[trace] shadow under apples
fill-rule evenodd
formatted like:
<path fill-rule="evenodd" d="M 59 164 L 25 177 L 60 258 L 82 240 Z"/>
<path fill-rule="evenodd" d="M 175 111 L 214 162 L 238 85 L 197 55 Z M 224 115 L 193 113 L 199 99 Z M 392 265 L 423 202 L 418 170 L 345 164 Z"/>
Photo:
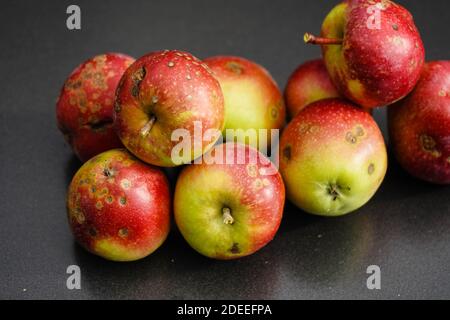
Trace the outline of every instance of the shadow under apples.
<path fill-rule="evenodd" d="M 78 170 L 82 165 L 82 163 L 76 156 L 72 154 L 68 159 L 65 166 L 65 182 L 68 187 L 73 177 Z"/>

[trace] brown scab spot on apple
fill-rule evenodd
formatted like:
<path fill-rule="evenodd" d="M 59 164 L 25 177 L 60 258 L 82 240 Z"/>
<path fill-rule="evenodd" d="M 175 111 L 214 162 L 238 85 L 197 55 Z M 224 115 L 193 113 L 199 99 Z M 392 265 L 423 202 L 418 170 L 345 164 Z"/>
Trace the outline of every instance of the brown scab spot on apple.
<path fill-rule="evenodd" d="M 91 237 L 96 237 L 98 233 L 96 229 L 93 227 L 89 227 L 88 232 Z"/>
<path fill-rule="evenodd" d="M 114 109 L 116 113 L 120 113 L 121 111 L 121 105 L 118 100 L 116 100 L 114 105 Z"/>
<path fill-rule="evenodd" d="M 106 166 L 108 167 L 105 167 L 103 171 L 103 175 L 108 178 L 113 178 L 115 175 L 115 170 L 113 168 Z"/>
<path fill-rule="evenodd" d="M 291 146 L 286 146 L 283 150 L 283 157 L 287 160 L 289 161 L 291 158 Z"/>
<path fill-rule="evenodd" d="M 106 197 L 105 201 L 109 204 L 112 204 L 114 200 L 113 196 L 109 195 L 110 196 Z"/>
<path fill-rule="evenodd" d="M 79 208 L 75 208 L 72 212 L 72 215 L 78 223 L 79 224 L 83 224 L 85 221 L 85 217 L 83 213 Z"/>
<path fill-rule="evenodd" d="M 356 144 L 357 142 L 357 137 L 351 132 L 347 132 L 345 139 L 348 143 L 352 144 Z"/>
<path fill-rule="evenodd" d="M 422 134 L 421 136 L 420 134 L 420 144 L 423 150 L 427 153 L 431 154 L 433 157 L 438 158 L 442 156 L 442 154 L 437 148 L 437 144 L 435 140 L 430 136 L 426 134 Z"/>
<path fill-rule="evenodd" d="M 239 63 L 235 61 L 231 61 L 226 64 L 226 68 L 233 73 L 237 75 L 241 75 L 244 71 L 244 67 Z"/>
<path fill-rule="evenodd" d="M 229 251 L 233 254 L 239 254 L 241 251 L 239 247 L 239 244 L 237 243 L 233 243 L 233 244 Z"/>
<path fill-rule="evenodd" d="M 439 96 L 444 97 L 447 95 L 445 89 L 441 89 L 439 92 Z"/>
<path fill-rule="evenodd" d="M 123 239 L 128 237 L 129 233 L 129 232 L 128 228 L 127 228 L 123 227 L 125 228 L 120 228 L 118 232 L 118 236 L 121 238 L 123 238 Z"/>
<path fill-rule="evenodd" d="M 394 23 L 393 25 L 392 23 L 392 26 L 393 30 L 398 31 L 399 30 L 399 26 L 398 25 Z"/>
<path fill-rule="evenodd" d="M 271 116 L 273 119 L 277 119 L 278 117 L 278 113 L 279 115 L 278 109 L 277 107 L 273 107 L 271 110 Z"/>
<path fill-rule="evenodd" d="M 126 206 L 127 201 L 126 197 L 123 196 L 119 198 L 119 203 L 124 206 L 125 204 Z"/>
<path fill-rule="evenodd" d="M 131 186 L 131 182 L 127 179 L 122 179 L 120 183 L 121 187 L 126 190 L 130 188 Z"/>
<path fill-rule="evenodd" d="M 257 177 L 258 173 L 258 169 L 256 165 L 257 164 L 251 164 L 251 163 L 247 165 L 247 168 L 246 166 L 248 176 L 253 178 Z"/>
<path fill-rule="evenodd" d="M 137 98 L 139 95 L 140 89 L 140 85 L 146 74 L 146 70 L 145 67 L 141 67 L 134 72 L 131 78 L 133 82 L 132 89 L 131 93 L 133 97 Z"/>
<path fill-rule="evenodd" d="M 355 127 L 355 133 L 357 137 L 363 137 L 365 135 L 365 131 L 363 127 L 358 125 L 358 126 Z"/>
<path fill-rule="evenodd" d="M 96 205 L 97 210 L 101 210 L 103 207 L 103 203 L 101 201 L 97 201 L 95 207 Z"/>
<path fill-rule="evenodd" d="M 371 163 L 368 168 L 368 174 L 371 175 L 374 173 L 375 169 L 375 165 L 372 163 Z"/>

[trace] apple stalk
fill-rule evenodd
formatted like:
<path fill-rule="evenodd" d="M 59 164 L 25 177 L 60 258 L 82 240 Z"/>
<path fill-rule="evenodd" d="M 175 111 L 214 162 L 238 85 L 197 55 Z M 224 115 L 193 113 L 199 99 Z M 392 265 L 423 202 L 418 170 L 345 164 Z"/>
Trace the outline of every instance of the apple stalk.
<path fill-rule="evenodd" d="M 342 45 L 343 41 L 343 39 L 326 38 L 318 37 L 315 36 L 309 33 L 305 33 L 304 36 L 304 42 L 308 44 L 321 45 Z"/>

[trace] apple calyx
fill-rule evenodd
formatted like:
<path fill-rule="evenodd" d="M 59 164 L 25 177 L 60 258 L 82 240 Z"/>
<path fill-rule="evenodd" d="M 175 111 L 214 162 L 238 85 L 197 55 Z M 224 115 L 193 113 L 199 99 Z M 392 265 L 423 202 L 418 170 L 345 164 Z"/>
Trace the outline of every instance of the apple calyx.
<path fill-rule="evenodd" d="M 151 115 L 148 122 L 144 125 L 140 131 L 141 136 L 144 137 L 148 135 L 151 130 L 153 126 L 156 121 L 156 116 L 152 115 Z"/>
<path fill-rule="evenodd" d="M 343 39 L 324 38 L 315 36 L 310 33 L 305 33 L 304 36 L 304 41 L 306 44 L 323 45 L 342 45 L 343 41 Z"/>
<path fill-rule="evenodd" d="M 231 214 L 231 209 L 227 207 L 224 207 L 222 210 L 223 219 L 223 223 L 227 225 L 232 225 L 234 223 L 234 219 L 232 215 Z"/>

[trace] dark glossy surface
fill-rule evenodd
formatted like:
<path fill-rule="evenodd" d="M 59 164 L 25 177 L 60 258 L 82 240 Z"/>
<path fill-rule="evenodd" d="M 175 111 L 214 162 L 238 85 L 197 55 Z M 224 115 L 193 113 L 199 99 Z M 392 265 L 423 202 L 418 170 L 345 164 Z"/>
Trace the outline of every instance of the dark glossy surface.
<path fill-rule="evenodd" d="M 326 219 L 309 216 L 288 204 L 281 228 L 274 241 L 259 253 L 241 260 L 226 262 L 208 260 L 190 249 L 174 228 L 165 244 L 154 254 L 142 261 L 124 264 L 108 262 L 87 253 L 75 244 L 67 226 L 65 207 L 66 188 L 79 163 L 71 154 L 55 124 L 55 101 L 64 79 L 82 60 L 99 53 L 109 51 L 123 52 L 137 57 L 147 52 L 167 48 L 185 49 L 200 57 L 222 54 L 241 55 L 264 64 L 283 88 L 290 73 L 300 62 L 317 57 L 320 50 L 301 43 L 304 31 L 318 32 L 323 18 L 336 1 L 229 1 L 76 1 L 82 8 L 82 31 L 68 31 L 65 26 L 66 7 L 73 2 L 55 1 L 2 1 L 0 12 L 0 69 L 1 73 L 0 114 L 0 298 L 55 298 L 68 299 L 91 298 L 255 298 L 317 299 L 366 298 L 450 298 L 450 212 L 449 187 L 434 186 L 409 178 L 392 159 L 385 182 L 371 202 L 356 213 L 339 219 Z M 450 8 L 447 0 L 419 1 L 402 1 L 413 13 L 424 38 L 428 59 L 449 59 L 448 25 Z M 366 267 L 376 264 L 382 268 L 382 290 L 371 291 L 366 288 Z M 70 291 L 66 288 L 66 267 L 72 264 L 80 265 L 82 275 L 82 289 Z M 384 131 L 384 111 L 377 111 L 376 117 Z"/>

